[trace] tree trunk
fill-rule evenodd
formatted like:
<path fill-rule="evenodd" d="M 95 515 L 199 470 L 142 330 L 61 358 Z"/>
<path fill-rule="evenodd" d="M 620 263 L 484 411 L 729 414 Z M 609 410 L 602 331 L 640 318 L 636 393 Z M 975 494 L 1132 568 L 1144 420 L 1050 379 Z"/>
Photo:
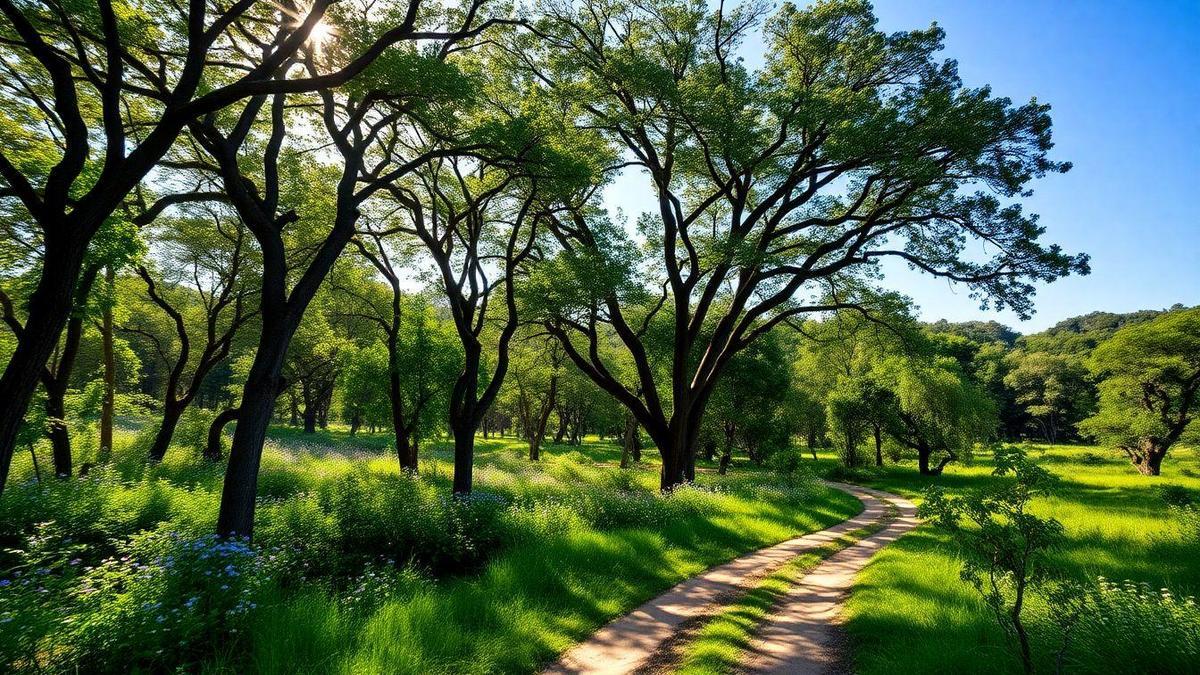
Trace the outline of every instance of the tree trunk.
<path fill-rule="evenodd" d="M 662 439 L 665 443 L 656 440 L 660 448 L 666 448 L 666 452 L 661 452 L 663 464 L 660 479 L 660 490 L 668 491 L 690 480 L 694 480 L 695 440 L 695 434 L 685 427 L 672 429 L 668 433 L 668 438 Z"/>
<path fill-rule="evenodd" d="M 1167 446 L 1156 439 L 1141 439 L 1136 450 L 1126 452 L 1134 466 L 1144 476 L 1157 476 L 1161 474 L 1161 464 L 1167 453 Z"/>
<path fill-rule="evenodd" d="M 562 444 L 563 439 L 567 429 L 567 416 L 560 408 L 558 411 L 558 424 L 554 440 L 554 445 Z"/>
<path fill-rule="evenodd" d="M 115 360 L 113 342 L 113 320 L 112 303 L 115 299 L 111 297 L 104 307 L 101 328 L 103 364 L 103 397 L 100 427 L 99 459 L 107 459 L 113 448 L 113 430 L 115 402 Z M 116 273 L 112 267 L 106 269 L 106 280 L 109 293 L 115 292 L 113 288 Z"/>
<path fill-rule="evenodd" d="M 203 454 L 204 458 L 209 461 L 220 461 L 222 457 L 222 437 L 224 429 L 229 423 L 237 419 L 239 412 L 239 408 L 229 408 L 219 413 L 214 419 L 209 428 L 205 450 Z"/>
<path fill-rule="evenodd" d="M 1022 613 L 1026 581 L 1022 578 L 1018 578 L 1014 603 L 1010 611 L 1010 616 L 1014 630 L 1018 638 L 1019 648 L 1024 674 L 1029 675 L 1034 673 L 1034 667 L 1031 648 L 1028 634 L 1022 619 Z"/>
<path fill-rule="evenodd" d="M 303 433 L 308 434 L 314 434 L 317 426 L 318 404 L 310 397 L 306 395 L 304 398 L 303 421 Z"/>
<path fill-rule="evenodd" d="M 540 446 L 546 430 L 550 415 L 556 407 L 558 375 L 552 375 L 546 401 L 539 410 L 535 426 L 529 433 L 529 457 L 532 462 L 540 459 Z"/>
<path fill-rule="evenodd" d="M 300 422 L 299 404 L 297 398 L 294 393 L 289 393 L 289 410 L 290 414 L 289 425 L 294 427 L 299 426 Z"/>
<path fill-rule="evenodd" d="M 729 466 L 731 461 L 731 453 L 727 452 L 720 457 L 718 471 L 721 476 L 726 475 Z"/>
<path fill-rule="evenodd" d="M 45 408 L 47 416 L 48 434 L 52 448 L 52 463 L 56 477 L 63 478 L 69 478 L 73 473 L 71 442 L 65 418 L 64 388 L 57 384 L 46 391 Z"/>
<path fill-rule="evenodd" d="M 930 465 L 930 460 L 932 451 L 927 444 L 922 443 L 917 446 L 918 455 L 919 473 L 922 475 L 935 475 Z"/>
<path fill-rule="evenodd" d="M 882 430 L 879 425 L 875 425 L 873 431 L 874 431 L 875 451 L 875 460 L 877 468 L 883 466 L 882 444 Z"/>
<path fill-rule="evenodd" d="M 28 315 L 14 350 L 0 378 L 0 456 L 0 496 L 6 483 L 20 428 L 44 369 L 57 344 L 74 306 L 75 286 L 80 277 L 86 242 L 60 243 L 56 237 L 47 237 L 45 241 L 42 273 L 28 303 Z"/>
<path fill-rule="evenodd" d="M 942 458 L 936 466 L 931 466 L 932 448 L 923 441 L 918 443 L 916 448 L 918 452 L 919 471 L 921 475 L 934 476 L 942 474 L 946 465 L 958 458 L 953 452 L 947 452 L 946 456 Z"/>
<path fill-rule="evenodd" d="M 184 406 L 177 403 L 164 406 L 162 421 L 149 451 L 149 459 L 153 462 L 160 462 L 164 457 L 168 449 L 179 421 L 184 410 Z"/>
<path fill-rule="evenodd" d="M 412 449 L 412 445 L 408 431 L 406 427 L 401 426 L 395 428 L 395 443 L 399 465 L 402 473 L 407 474 L 415 473 L 417 469 L 414 459 L 415 454 Z"/>
<path fill-rule="evenodd" d="M 470 424 L 468 420 L 456 420 L 452 427 L 452 431 L 454 439 L 454 460 L 453 493 L 457 495 L 466 495 L 471 492 L 473 479 L 474 425 Z"/>
<path fill-rule="evenodd" d="M 724 428 L 725 434 L 723 450 L 720 460 L 719 467 L 719 475 L 726 475 L 727 469 L 731 461 L 735 435 L 736 431 L 736 425 L 731 421 L 727 420 L 724 424 Z"/>
<path fill-rule="evenodd" d="M 639 442 L 638 423 L 632 414 L 627 413 L 625 419 L 625 426 L 623 438 L 623 447 L 620 468 L 628 468 L 631 459 L 635 462 L 640 462 L 640 449 L 638 448 Z"/>
<path fill-rule="evenodd" d="M 281 373 L 285 355 L 299 315 L 271 317 L 269 312 L 264 311 L 262 331 L 254 361 L 244 385 L 240 408 L 224 480 L 217 527 L 218 534 L 223 537 L 252 536 L 258 475 L 264 441 L 274 412 L 275 400 L 284 383 Z"/>
<path fill-rule="evenodd" d="M 70 381 L 82 337 L 84 324 L 82 314 L 76 313 L 68 319 L 62 349 L 53 372 L 47 366 L 41 369 L 46 398 L 45 406 L 50 425 L 49 433 L 53 450 L 52 457 L 56 476 L 63 478 L 73 476 L 73 461 L 70 436 L 65 418 L 65 394 Z M 80 281 L 78 290 L 81 298 L 86 298 L 92 288 L 98 269 L 89 267 Z"/>

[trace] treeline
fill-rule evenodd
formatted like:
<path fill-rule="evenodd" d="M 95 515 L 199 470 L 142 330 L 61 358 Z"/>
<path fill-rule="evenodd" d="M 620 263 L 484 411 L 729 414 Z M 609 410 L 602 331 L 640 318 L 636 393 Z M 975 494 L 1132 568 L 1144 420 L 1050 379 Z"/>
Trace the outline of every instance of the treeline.
<path fill-rule="evenodd" d="M 794 369 L 802 383 L 800 401 L 807 397 L 820 403 L 796 406 L 813 412 L 799 422 L 813 444 L 836 443 L 848 467 L 863 464 L 863 443 L 873 451 L 875 464 L 882 465 L 885 456 L 916 455 L 921 473 L 934 474 L 980 443 L 993 441 L 1098 442 L 1124 452 L 1140 472 L 1156 476 L 1171 445 L 1196 441 L 1195 412 L 1200 380 L 1200 341 L 1196 336 L 1200 310 L 1179 305 L 1164 311 L 1147 310 L 1126 314 L 1097 312 L 1064 320 L 1044 332 L 1024 336 L 995 321 L 952 323 L 944 321 L 920 325 L 902 313 L 886 318 L 845 315 L 800 329 L 805 338 Z"/>
<path fill-rule="evenodd" d="M 690 480 L 700 453 L 730 457 L 735 446 L 763 460 L 792 436 L 839 438 L 850 455 L 867 436 L 899 442 L 934 472 L 971 440 L 994 432 L 991 387 L 1021 369 L 988 380 L 981 359 L 907 327 L 905 303 L 881 275 L 879 262 L 894 259 L 962 285 L 985 306 L 1031 313 L 1035 284 L 1088 270 L 1088 258 L 1041 241 L 1043 227 L 1019 205 L 1035 180 L 1070 168 L 1052 157 L 1049 107 L 1034 100 L 1020 105 L 960 81 L 954 61 L 940 59 L 941 28 L 883 34 L 867 2 L 841 0 L 809 6 L 709 8 L 687 3 L 543 2 L 521 11 L 479 0 L 461 5 L 239 2 L 230 5 L 134 3 L 67 12 L 56 4 L 0 2 L 5 50 L 0 202 L 4 371 L 0 380 L 0 489 L 20 448 L 36 454 L 48 435 L 54 473 L 74 477 L 112 453 L 114 420 L 131 406 L 150 407 L 159 419 L 145 445 L 150 462 L 187 444 L 226 464 L 217 529 L 222 536 L 252 534 L 262 449 L 270 424 L 283 420 L 312 429 L 339 417 L 355 429 L 390 427 L 401 467 L 416 469 L 422 441 L 442 429 L 453 439 L 453 492 L 470 493 L 476 433 L 509 428 L 528 436 L 532 458 L 545 434 L 576 442 L 587 431 L 623 436 L 631 458 L 645 445 L 659 454 L 664 491 Z M 1027 386 L 1011 385 L 1023 417 L 1005 417 L 1008 435 L 1028 433 L 1029 420 L 1055 438 L 1071 433 L 1078 411 L 1031 409 Z M 605 207 L 605 190 L 622 173 L 641 183 L 656 205 L 630 228 Z M 766 62 L 754 71 L 737 57 L 737 45 L 754 30 L 764 35 Z M 95 435 L 70 428 L 98 416 Z M 233 424 L 228 450 L 221 449 L 221 430 Z"/>

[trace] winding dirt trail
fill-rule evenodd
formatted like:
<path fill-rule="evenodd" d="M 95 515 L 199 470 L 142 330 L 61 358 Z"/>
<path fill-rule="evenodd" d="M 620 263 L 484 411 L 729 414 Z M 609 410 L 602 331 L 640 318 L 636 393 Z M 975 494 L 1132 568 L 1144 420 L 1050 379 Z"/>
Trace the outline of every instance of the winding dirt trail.
<path fill-rule="evenodd" d="M 832 487 L 850 493 L 864 503 L 865 509 L 857 516 L 826 529 L 786 541 L 743 556 L 684 581 L 600 629 L 592 637 L 569 650 L 543 673 L 551 675 L 586 673 L 612 675 L 632 673 L 647 665 L 660 648 L 685 625 L 715 613 L 725 601 L 798 555 L 831 542 L 848 533 L 879 522 L 886 518 L 889 501 L 899 509 L 902 515 L 878 533 L 864 539 L 823 562 L 791 590 L 776 615 L 769 620 L 749 656 L 751 668 L 765 672 L 820 672 L 835 659 L 829 648 L 836 634 L 836 627 L 829 624 L 841 605 L 841 598 L 856 573 L 877 549 L 916 524 L 913 504 L 893 495 L 848 484 L 828 483 Z M 842 576 L 831 576 L 819 587 L 807 583 L 814 574 L 829 575 L 828 564 L 836 559 L 843 561 L 837 571 L 850 575 L 841 588 Z M 792 670 L 794 664 L 803 669 L 806 657 L 821 665 L 820 671 Z M 811 612 L 802 606 L 811 601 L 821 600 L 820 611 Z M 804 655 L 802 651 L 817 648 L 822 654 Z M 790 628 L 800 632 L 796 637 L 786 634 Z M 856 551 L 860 555 L 843 556 Z"/>
<path fill-rule="evenodd" d="M 846 596 L 857 575 L 879 550 L 918 525 L 916 507 L 911 501 L 885 492 L 867 490 L 871 496 L 893 503 L 900 514 L 879 531 L 832 555 L 810 571 L 792 587 L 759 630 L 747 654 L 742 672 L 801 675 L 815 675 L 838 670 L 839 660 L 840 627 L 837 622 Z"/>

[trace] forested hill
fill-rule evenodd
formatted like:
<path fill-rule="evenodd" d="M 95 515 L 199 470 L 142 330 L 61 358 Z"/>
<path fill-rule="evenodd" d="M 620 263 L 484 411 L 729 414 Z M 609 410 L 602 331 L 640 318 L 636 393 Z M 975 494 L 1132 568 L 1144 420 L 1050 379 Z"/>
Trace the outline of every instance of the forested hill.
<path fill-rule="evenodd" d="M 1124 326 L 1149 321 L 1165 312 L 1186 308 L 1181 303 L 1164 310 L 1145 309 L 1126 313 L 1098 311 L 1067 318 L 1040 332 L 1024 334 L 996 320 L 952 322 L 942 319 L 927 324 L 927 328 L 934 333 L 957 335 L 979 343 L 1002 342 L 1008 347 L 1023 347 L 1030 350 L 1066 354 L 1075 354 L 1090 350 Z"/>
<path fill-rule="evenodd" d="M 1053 441 L 1082 439 L 1078 424 L 1096 412 L 1099 400 L 1098 381 L 1088 360 L 1097 346 L 1109 339 L 1121 328 L 1149 321 L 1167 312 L 1185 309 L 1181 304 L 1165 310 L 1141 310 L 1129 313 L 1095 312 L 1065 319 L 1045 331 L 1024 335 L 997 321 L 950 322 L 943 320 L 925 324 L 926 331 L 934 335 L 954 336 L 953 341 L 943 343 L 998 404 L 1001 434 L 1009 438 L 1032 437 Z"/>

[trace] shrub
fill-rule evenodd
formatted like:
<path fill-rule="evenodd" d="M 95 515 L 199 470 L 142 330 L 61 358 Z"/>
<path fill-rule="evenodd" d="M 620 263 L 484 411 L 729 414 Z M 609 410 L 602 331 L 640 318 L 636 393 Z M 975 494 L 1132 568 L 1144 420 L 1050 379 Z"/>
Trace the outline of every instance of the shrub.
<path fill-rule="evenodd" d="M 1192 504 L 1186 504 L 1171 507 L 1175 516 L 1184 541 L 1190 542 L 1195 548 L 1200 548 L 1200 505 Z"/>
<path fill-rule="evenodd" d="M 773 450 L 768 456 L 767 461 L 767 466 L 781 476 L 790 478 L 800 472 L 804 461 L 800 450 L 793 446 L 790 445 Z"/>
<path fill-rule="evenodd" d="M 222 541 L 213 536 L 188 538 L 159 531 L 145 532 L 121 543 L 117 554 L 89 567 L 71 553 L 76 545 L 47 527 L 31 538 L 22 554 L 23 563 L 0 583 L 0 620 L 5 626 L 0 646 L 5 665 L 15 670 L 84 670 L 91 672 L 163 671 L 189 667 L 212 655 L 213 650 L 236 642 L 247 617 L 296 562 L 289 551 L 255 549 L 242 540 Z"/>
<path fill-rule="evenodd" d="M 1155 491 L 1163 502 L 1169 506 L 1176 507 L 1181 507 L 1193 504 L 1196 500 L 1192 491 L 1180 485 L 1163 485 L 1155 487 Z"/>
<path fill-rule="evenodd" d="M 1027 592 L 1050 580 L 1052 573 L 1047 554 L 1062 542 L 1064 528 L 1058 520 L 1041 518 L 1028 511 L 1032 498 L 1051 493 L 1055 480 L 1053 475 L 1027 458 L 1023 450 L 1008 446 L 995 449 L 995 475 L 1013 477 L 985 489 L 969 492 L 960 497 L 947 496 L 940 486 L 927 487 L 918 515 L 935 521 L 936 525 L 951 534 L 967 553 L 961 572 L 962 579 L 970 583 L 983 597 L 1003 630 L 1017 642 L 1023 669 L 1027 673 L 1033 672 L 1033 661 L 1028 633 L 1022 614 Z"/>
<path fill-rule="evenodd" d="M 1123 672 L 1191 673 L 1200 661 L 1200 607 L 1194 597 L 1177 595 L 1166 589 L 1153 589 L 1147 584 L 1138 584 L 1128 581 L 1118 583 L 1099 578 L 1096 587 L 1086 596 L 1087 611 L 1082 612 L 1068 656 L 1069 661 L 1081 662 L 1082 669 Z"/>
<path fill-rule="evenodd" d="M 155 670 L 174 668 L 197 662 L 214 648 L 238 640 L 248 615 L 254 611 L 280 575 L 293 566 L 293 558 L 282 550 L 260 551 L 243 540 L 220 540 L 214 535 L 191 539 L 161 532 L 151 532 L 132 538 L 117 557 L 108 558 L 84 573 L 77 591 L 78 609 L 83 618 L 70 632 L 70 646 L 90 671 L 121 672 L 137 666 Z"/>
<path fill-rule="evenodd" d="M 37 524 L 33 534 L 23 538 L 21 547 L 7 550 L 4 571 L 0 576 L 0 664 L 16 670 L 62 669 L 62 654 L 60 650 L 44 649 L 46 637 L 57 634 L 71 614 L 71 606 L 64 601 L 82 571 L 80 558 L 74 557 L 81 545 L 64 536 L 53 522 Z"/>

